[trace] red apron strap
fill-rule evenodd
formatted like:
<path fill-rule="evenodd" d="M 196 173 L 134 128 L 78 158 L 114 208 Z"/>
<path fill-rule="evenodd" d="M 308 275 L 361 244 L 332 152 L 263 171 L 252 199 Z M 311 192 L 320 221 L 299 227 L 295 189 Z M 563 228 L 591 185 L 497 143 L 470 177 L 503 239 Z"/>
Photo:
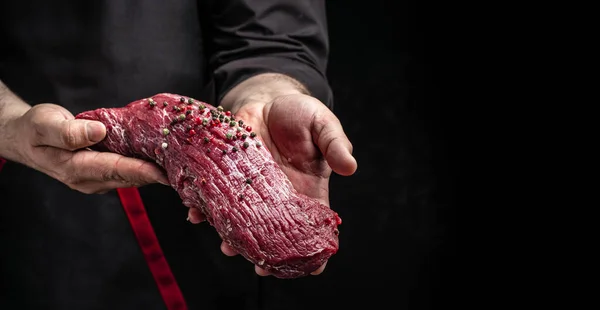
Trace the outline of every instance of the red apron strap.
<path fill-rule="evenodd" d="M 147 214 L 138 190 L 133 188 L 121 188 L 117 189 L 121 201 L 146 260 L 152 274 L 158 286 L 160 292 L 168 310 L 183 310 L 187 308 L 184 298 L 165 258 Z"/>
<path fill-rule="evenodd" d="M 0 171 L 1 171 L 3 167 L 6 162 L 6 160 L 0 157 Z"/>

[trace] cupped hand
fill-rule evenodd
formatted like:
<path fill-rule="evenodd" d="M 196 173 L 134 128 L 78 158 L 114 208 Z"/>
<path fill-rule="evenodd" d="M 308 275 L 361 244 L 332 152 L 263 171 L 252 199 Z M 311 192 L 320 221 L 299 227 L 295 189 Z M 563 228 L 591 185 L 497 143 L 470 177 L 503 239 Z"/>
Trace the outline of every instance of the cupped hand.
<path fill-rule="evenodd" d="M 353 175 L 357 168 L 357 163 L 352 154 L 352 145 L 346 135 L 338 118 L 322 103 L 314 97 L 299 94 L 280 96 L 269 102 L 248 102 L 234 112 L 236 118 L 251 126 L 260 137 L 276 161 L 290 180 L 298 192 L 317 199 L 329 206 L 329 179 L 332 172 L 345 176 Z M 204 220 L 198 210 L 190 210 L 190 221 L 196 223 Z M 238 254 L 224 242 L 220 247 L 224 254 L 231 256 Z M 257 274 L 265 276 L 269 273 L 255 265 Z M 321 273 L 325 269 L 325 264 L 311 274 L 316 275 Z"/>
<path fill-rule="evenodd" d="M 161 170 L 151 163 L 137 159 L 125 157 L 117 154 L 92 151 L 87 148 L 102 140 L 106 134 L 106 130 L 103 124 L 95 121 L 81 120 L 76 120 L 72 114 L 61 106 L 50 104 L 40 104 L 33 107 L 20 117 L 12 121 L 8 127 L 13 152 L 17 154 L 16 161 L 42 172 L 58 180 L 73 189 L 87 194 L 107 192 L 112 189 L 125 187 L 140 186 L 152 183 L 159 183 L 168 184 L 168 180 Z"/>

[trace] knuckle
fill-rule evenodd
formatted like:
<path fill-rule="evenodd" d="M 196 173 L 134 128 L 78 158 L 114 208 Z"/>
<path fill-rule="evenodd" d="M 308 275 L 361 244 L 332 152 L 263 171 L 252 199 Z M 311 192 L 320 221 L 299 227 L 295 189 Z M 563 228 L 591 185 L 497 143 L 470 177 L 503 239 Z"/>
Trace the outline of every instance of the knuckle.
<path fill-rule="evenodd" d="M 85 185 L 79 180 L 75 180 L 73 181 L 68 183 L 64 183 L 73 190 L 80 192 L 84 194 L 94 194 L 106 192 L 106 189 L 96 186 L 90 186 L 89 184 Z"/>
<path fill-rule="evenodd" d="M 77 190 L 80 191 L 82 193 L 90 195 L 93 194 L 104 194 L 108 192 L 109 191 L 105 188 L 101 187 L 81 187 Z"/>
<path fill-rule="evenodd" d="M 65 146 L 71 149 L 74 149 L 78 147 L 78 143 L 79 139 L 78 137 L 79 133 L 73 127 L 71 122 L 66 122 L 66 126 L 62 128 L 61 137 L 62 141 Z"/>
<path fill-rule="evenodd" d="M 42 130 L 44 126 L 43 125 L 42 118 L 36 115 L 35 115 L 30 118 L 30 124 L 37 134 L 38 133 L 44 131 Z"/>
<path fill-rule="evenodd" d="M 137 170 L 139 173 L 132 176 L 132 180 L 136 182 L 137 183 L 150 183 L 155 182 L 154 167 L 148 162 L 142 162 L 139 166 Z"/>
<path fill-rule="evenodd" d="M 61 177 L 61 182 L 62 182 L 67 185 L 73 189 L 76 189 L 76 186 L 77 188 L 80 183 L 81 185 L 81 180 L 78 178 L 74 176 L 68 175 Z"/>
<path fill-rule="evenodd" d="M 77 188 L 79 189 L 75 189 L 84 194 L 93 194 L 98 193 L 98 191 L 90 188 Z"/>
<path fill-rule="evenodd" d="M 73 155 L 71 152 L 67 152 L 63 150 L 60 150 L 56 148 L 48 148 L 53 151 L 52 158 L 55 163 L 61 165 L 65 165 L 69 166 L 73 159 Z"/>
<path fill-rule="evenodd" d="M 92 178 L 97 181 L 104 183 L 115 181 L 122 181 L 122 179 L 115 170 L 109 167 L 103 166 L 105 167 L 99 167 L 93 170 L 92 173 Z"/>
<path fill-rule="evenodd" d="M 150 173 L 151 165 L 146 162 L 142 162 L 133 169 L 128 169 L 120 172 L 120 174 L 118 170 L 117 173 L 121 179 L 119 181 L 126 183 L 130 185 L 140 186 L 146 184 L 152 183 L 153 179 Z"/>
<path fill-rule="evenodd" d="M 63 172 L 64 173 L 59 174 L 57 178 L 59 181 L 67 185 L 73 184 L 73 178 L 72 176 L 68 174 Z"/>
<path fill-rule="evenodd" d="M 47 129 L 42 117 L 38 116 L 38 114 L 35 114 L 35 115 L 31 117 L 29 122 L 32 129 L 32 133 L 36 138 L 37 136 L 37 140 L 44 138 L 46 134 Z"/>
<path fill-rule="evenodd" d="M 329 127 L 330 127 L 330 121 L 321 115 L 316 115 L 313 122 L 314 122 L 314 126 L 320 130 L 320 132 L 321 132 Z"/>
<path fill-rule="evenodd" d="M 123 179 L 119 181 L 127 187 L 139 187 L 147 184 L 150 182 L 141 181 L 143 180 L 129 179 Z"/>
<path fill-rule="evenodd" d="M 98 172 L 98 177 L 100 181 L 105 182 L 113 181 L 118 179 L 113 172 L 109 169 L 103 169 Z"/>
<path fill-rule="evenodd" d="M 111 180 L 119 181 L 120 182 L 127 183 L 128 181 L 122 174 L 120 169 L 119 169 L 122 165 L 122 160 L 126 159 L 123 157 L 119 157 L 116 161 L 114 165 L 114 168 L 107 172 L 110 174 Z"/>
<path fill-rule="evenodd" d="M 60 174 L 58 180 L 67 185 L 71 188 L 74 189 L 83 183 L 83 181 L 76 172 L 72 169 L 64 169 Z"/>

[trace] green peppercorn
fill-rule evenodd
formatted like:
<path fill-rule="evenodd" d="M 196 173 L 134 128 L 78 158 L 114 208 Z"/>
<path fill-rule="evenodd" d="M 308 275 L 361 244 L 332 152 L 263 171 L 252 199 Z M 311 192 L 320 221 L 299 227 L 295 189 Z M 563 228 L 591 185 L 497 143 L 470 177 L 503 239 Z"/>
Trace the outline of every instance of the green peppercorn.
<path fill-rule="evenodd" d="M 168 106 L 168 105 L 167 101 L 164 101 L 163 104 L 164 107 Z"/>
<path fill-rule="evenodd" d="M 165 135 L 165 136 L 170 134 L 170 130 L 166 128 L 165 127 L 162 131 L 163 135 Z"/>
<path fill-rule="evenodd" d="M 209 138 L 205 137 L 203 139 L 204 143 L 208 143 L 210 141 Z"/>
<path fill-rule="evenodd" d="M 247 138 L 247 134 L 242 134 L 242 139 L 246 139 Z"/>
<path fill-rule="evenodd" d="M 192 98 L 188 98 L 188 104 L 191 104 L 189 105 L 193 104 L 194 100 Z"/>
<path fill-rule="evenodd" d="M 250 135 L 250 137 L 254 138 L 255 136 L 256 138 L 256 133 L 255 132 L 251 132 Z"/>
<path fill-rule="evenodd" d="M 248 184 L 252 184 L 252 180 L 250 179 L 246 179 L 245 183 L 246 182 Z"/>
<path fill-rule="evenodd" d="M 236 124 L 236 122 L 234 121 L 232 121 L 228 124 L 232 127 L 234 127 Z"/>
<path fill-rule="evenodd" d="M 230 140 L 231 140 L 233 135 L 231 133 L 227 133 L 226 136 L 227 139 Z"/>
<path fill-rule="evenodd" d="M 217 109 L 220 113 L 221 112 L 223 111 L 223 107 L 222 106 L 218 106 Z"/>
<path fill-rule="evenodd" d="M 237 152 L 238 150 L 238 148 L 234 146 L 232 149 L 233 152 Z"/>
<path fill-rule="evenodd" d="M 180 114 L 178 118 L 179 118 L 180 122 L 181 121 L 185 120 L 186 116 L 185 114 Z"/>
<path fill-rule="evenodd" d="M 244 148 L 248 148 L 249 147 L 249 143 L 248 142 L 244 142 L 243 145 Z"/>
<path fill-rule="evenodd" d="M 183 103 L 185 102 L 185 98 L 181 97 L 180 98 L 180 102 Z"/>

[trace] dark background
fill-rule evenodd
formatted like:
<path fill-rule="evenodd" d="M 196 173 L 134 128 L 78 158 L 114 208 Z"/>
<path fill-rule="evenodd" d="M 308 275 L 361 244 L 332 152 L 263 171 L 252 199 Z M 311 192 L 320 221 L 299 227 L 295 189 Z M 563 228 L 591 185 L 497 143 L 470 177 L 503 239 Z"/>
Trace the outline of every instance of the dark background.
<path fill-rule="evenodd" d="M 343 219 L 340 251 L 323 276 L 337 277 L 344 273 L 344 281 L 336 281 L 334 289 L 342 305 L 362 304 L 376 306 L 392 305 L 398 309 L 427 309 L 447 307 L 460 300 L 467 290 L 458 270 L 456 251 L 456 193 L 460 165 L 456 155 L 456 132 L 462 120 L 458 114 L 457 100 L 451 94 L 452 70 L 452 50 L 457 47 L 451 39 L 451 10 L 424 2 L 410 1 L 327 1 L 328 9 L 331 50 L 328 74 L 335 96 L 334 112 L 338 115 L 354 147 L 354 154 L 358 162 L 358 172 L 352 177 L 333 176 L 331 187 L 331 206 L 340 212 Z"/>

